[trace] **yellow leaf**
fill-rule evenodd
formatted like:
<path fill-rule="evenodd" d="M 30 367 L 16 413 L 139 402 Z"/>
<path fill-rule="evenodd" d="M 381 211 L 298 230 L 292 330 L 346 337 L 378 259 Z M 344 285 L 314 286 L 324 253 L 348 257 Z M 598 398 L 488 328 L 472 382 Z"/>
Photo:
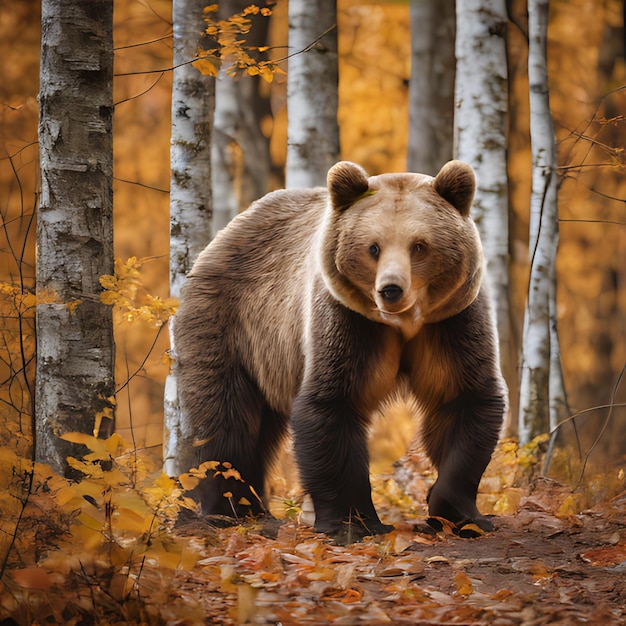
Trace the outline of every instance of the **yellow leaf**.
<path fill-rule="evenodd" d="M 223 493 L 223 497 L 228 498 L 232 498 L 233 495 L 232 492 L 231 492 L 228 491 Z"/>
<path fill-rule="evenodd" d="M 163 473 L 156 479 L 155 484 L 162 489 L 164 496 L 171 496 L 178 487 L 176 481 L 170 477 Z"/>
<path fill-rule="evenodd" d="M 100 294 L 100 300 L 102 304 L 111 305 L 115 304 L 121 300 L 121 296 L 117 292 L 113 291 L 105 291 Z"/>
<path fill-rule="evenodd" d="M 86 552 L 91 551 L 95 551 L 102 543 L 104 538 L 101 531 L 102 529 L 102 525 L 98 528 L 93 528 L 84 524 L 76 524 L 72 529 L 72 533 L 76 538 L 80 544 L 81 548 Z"/>
<path fill-rule="evenodd" d="M 126 507 L 122 508 L 116 509 L 114 517 L 114 526 L 116 530 L 124 531 L 128 531 L 133 533 L 140 534 L 149 528 L 151 522 L 151 518 L 146 516 Z"/>
<path fill-rule="evenodd" d="M 102 478 L 104 473 L 100 465 L 89 462 L 80 461 L 72 457 L 67 457 L 66 459 L 69 466 L 81 472 L 86 476 L 93 478 Z"/>
<path fill-rule="evenodd" d="M 112 486 L 118 486 L 127 485 L 129 482 L 129 478 L 121 471 L 114 466 L 111 470 L 104 472 L 103 479 L 105 484 Z"/>
<path fill-rule="evenodd" d="M 251 502 L 246 498 L 245 497 L 241 497 L 237 503 L 245 506 L 251 506 Z"/>
<path fill-rule="evenodd" d="M 559 518 L 564 518 L 571 517 L 577 514 L 578 510 L 578 502 L 579 498 L 577 494 L 570 494 L 564 499 L 555 515 Z"/>
<path fill-rule="evenodd" d="M 192 63 L 193 66 L 204 75 L 216 77 L 218 73 L 218 67 L 212 62 L 205 58 L 201 58 L 194 61 Z"/>
<path fill-rule="evenodd" d="M 72 316 L 74 314 L 77 307 L 81 304 L 82 304 L 82 300 L 81 299 L 77 299 L 66 303 L 66 306 Z"/>
<path fill-rule="evenodd" d="M 112 275 L 104 275 L 99 278 L 100 285 L 105 289 L 108 290 L 115 290 L 117 287 L 117 278 Z"/>
<path fill-rule="evenodd" d="M 455 576 L 456 592 L 458 595 L 465 596 L 469 596 L 473 592 L 473 588 L 472 583 L 469 577 L 463 572 L 459 571 Z"/>
<path fill-rule="evenodd" d="M 242 479 L 240 473 L 236 470 L 232 468 L 221 473 L 222 475 L 225 479 L 232 478 L 236 479 L 237 480 L 242 481 Z"/>
<path fill-rule="evenodd" d="M 122 437 L 119 434 L 115 433 L 105 440 L 105 447 L 107 452 L 113 457 L 117 456 L 123 452 L 128 446 Z"/>
<path fill-rule="evenodd" d="M 149 549 L 145 555 L 149 557 L 158 559 L 159 565 L 162 567 L 173 570 L 177 569 L 181 560 L 181 555 L 179 551 L 176 547 L 162 544 L 161 542 L 155 542 Z"/>
<path fill-rule="evenodd" d="M 185 474 L 181 474 L 178 478 L 180 484 L 184 490 L 188 491 L 194 489 L 200 483 L 200 479 L 187 473 Z"/>
<path fill-rule="evenodd" d="M 102 530 L 104 522 L 104 518 L 98 509 L 93 508 L 89 509 L 94 512 L 94 515 L 89 514 L 84 511 L 80 513 L 77 519 L 83 526 L 92 530 L 100 532 Z"/>
<path fill-rule="evenodd" d="M 36 296 L 36 300 L 37 304 L 42 304 L 59 302 L 58 296 L 55 289 L 47 289 L 38 290 Z"/>
<path fill-rule="evenodd" d="M 69 432 L 61 435 L 60 438 L 64 440 L 72 443 L 85 445 L 91 451 L 98 454 L 100 459 L 109 459 L 109 455 L 106 446 L 105 440 L 96 437 L 85 433 L 77 432 Z"/>
<path fill-rule="evenodd" d="M 205 461 L 205 462 L 201 464 L 198 468 L 201 472 L 207 472 L 208 470 L 212 470 L 214 471 L 219 467 L 220 463 L 219 461 Z M 195 441 L 194 444 L 195 446 Z"/>
<path fill-rule="evenodd" d="M 183 545 L 181 554 L 180 559 L 180 565 L 184 570 L 190 570 L 194 567 L 200 556 L 199 554 L 185 545 Z"/>

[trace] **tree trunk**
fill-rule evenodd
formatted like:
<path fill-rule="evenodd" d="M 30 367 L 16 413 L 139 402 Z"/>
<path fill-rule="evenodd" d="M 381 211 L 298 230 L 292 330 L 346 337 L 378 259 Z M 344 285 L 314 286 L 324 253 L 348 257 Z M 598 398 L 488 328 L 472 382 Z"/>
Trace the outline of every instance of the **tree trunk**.
<path fill-rule="evenodd" d="M 532 178 L 529 249 L 531 265 L 526 309 L 524 321 L 520 388 L 519 441 L 524 444 L 537 435 L 546 432 L 565 406 L 562 377 L 556 332 L 556 256 L 558 245 L 557 167 L 555 136 L 549 102 L 547 71 L 547 33 L 549 0 L 530 0 L 528 5 L 529 17 L 529 55 L 528 66 L 530 101 L 530 127 L 532 162 Z"/>
<path fill-rule="evenodd" d="M 211 239 L 212 200 L 211 191 L 211 152 L 212 120 L 215 103 L 215 82 L 213 78 L 202 74 L 189 63 L 195 56 L 203 37 L 202 10 L 207 3 L 203 0 L 173 0 L 173 56 L 174 70 L 172 92 L 171 174 L 170 189 L 170 296 L 179 297 L 181 285 L 198 255 Z M 164 470 L 172 475 L 178 473 L 177 461 L 184 416 L 180 414 L 174 366 L 165 383 L 164 432 Z M 175 345 L 170 331 L 171 355 L 175 360 Z"/>
<path fill-rule="evenodd" d="M 226 75 L 225 67 L 229 67 L 227 58 L 216 81 L 215 108 L 212 149 L 212 187 L 214 208 L 213 223 L 213 234 L 220 230 L 240 211 L 246 208 L 254 200 L 267 193 L 271 161 L 269 153 L 269 141 L 261 131 L 261 118 L 271 115 L 268 98 L 260 94 L 261 77 L 245 76 L 238 80 Z M 246 38 L 246 45 L 259 46 L 266 44 L 269 20 L 262 15 L 252 16 L 252 26 Z M 248 0 L 234 0 L 219 6 L 219 19 L 226 19 L 235 13 L 240 13 L 250 4 Z"/>
<path fill-rule="evenodd" d="M 407 170 L 435 175 L 444 164 L 452 158 L 453 147 L 454 94 L 455 72 L 455 0 L 411 0 L 410 7 L 411 39 L 411 73 L 409 89 L 409 135 L 407 151 Z"/>
<path fill-rule="evenodd" d="M 336 26 L 336 0 L 289 0 L 289 51 L 291 55 L 288 64 L 287 102 L 288 110 L 288 138 L 286 172 L 286 187 L 302 187 L 325 186 L 328 169 L 339 159 L 339 134 L 337 120 L 338 86 L 337 39 Z"/>
<path fill-rule="evenodd" d="M 508 192 L 506 162 L 507 113 L 508 93 L 505 33 L 507 22 L 505 0 L 457 0 L 456 70 L 455 157 L 472 165 L 476 173 L 477 185 L 472 212 L 481 236 L 487 264 L 487 279 L 496 316 L 502 370 L 506 380 L 512 380 L 516 371 L 516 352 L 513 343 L 509 305 L 509 235 Z"/>
<path fill-rule="evenodd" d="M 37 234 L 37 291 L 40 296 L 47 291 L 55 291 L 57 302 L 37 304 L 37 356 L 35 401 L 36 421 L 36 458 L 61 473 L 67 470 L 66 455 L 80 456 L 80 452 L 75 445 L 57 438 L 62 434 L 75 431 L 104 436 L 111 432 L 113 424 L 114 364 L 114 346 L 111 308 L 100 303 L 100 276 L 113 273 L 112 180 L 112 156 L 113 0 L 44 0 L 42 4 L 42 34 L 39 101 L 40 105 L 39 138 L 41 170 L 41 190 Z M 68 303 L 81 301 L 74 311 Z"/>

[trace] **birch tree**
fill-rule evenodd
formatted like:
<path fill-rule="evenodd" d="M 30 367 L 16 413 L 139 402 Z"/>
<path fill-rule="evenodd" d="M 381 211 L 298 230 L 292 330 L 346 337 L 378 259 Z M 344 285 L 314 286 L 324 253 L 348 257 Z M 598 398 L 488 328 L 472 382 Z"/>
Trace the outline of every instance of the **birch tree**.
<path fill-rule="evenodd" d="M 287 97 L 288 119 L 288 138 L 286 172 L 286 187 L 309 187 L 326 184 L 326 175 L 329 169 L 339 158 L 339 134 L 337 121 L 338 79 L 336 20 L 336 0 L 290 0 L 288 9 L 289 19 L 289 50 L 291 55 L 288 62 Z"/>
<path fill-rule="evenodd" d="M 37 353 L 35 403 L 35 440 L 37 460 L 48 463 L 58 472 L 67 471 L 66 455 L 80 456 L 77 446 L 58 437 L 73 430 L 98 436 L 110 434 L 113 424 L 114 346 L 111 308 L 101 303 L 99 277 L 113 272 L 112 183 L 112 159 L 113 0 L 43 0 L 42 5 L 42 33 L 39 102 L 40 106 L 39 135 L 41 186 L 37 233 L 37 289 L 39 301 L 36 313 Z"/>
<path fill-rule="evenodd" d="M 411 0 L 410 7 L 411 42 L 411 74 L 409 88 L 409 134 L 407 150 L 407 170 L 435 175 L 444 164 L 452 158 L 453 138 L 455 63 L 455 0 Z"/>
<path fill-rule="evenodd" d="M 213 219 L 213 234 L 222 228 L 240 211 L 246 208 L 254 200 L 267 193 L 271 161 L 269 153 L 269 141 L 261 131 L 261 119 L 270 113 L 269 101 L 260 94 L 261 77 L 244 76 L 239 81 L 228 75 L 226 69 L 230 63 L 230 59 L 225 59 L 216 81 L 215 92 L 215 108 L 212 147 L 212 186 L 214 210 Z M 251 16 L 252 25 L 246 37 L 246 45 L 256 47 L 266 45 L 269 20 L 264 15 Z M 250 4 L 249 0 L 233 0 L 219 5 L 219 17 L 224 20 L 236 13 L 241 13 Z"/>
<path fill-rule="evenodd" d="M 508 90 L 505 34 L 507 22 L 505 0 L 456 0 L 456 54 L 457 58 L 455 92 L 455 157 L 472 165 L 476 173 L 477 184 L 472 212 L 482 239 L 487 265 L 487 277 L 496 316 L 502 369 L 507 380 L 512 380 L 515 370 L 516 357 L 511 334 L 509 303 L 509 247 L 508 192 L 506 162 L 506 127 Z"/>
<path fill-rule="evenodd" d="M 204 25 L 202 19 L 205 0 L 173 0 L 173 57 L 174 69 L 172 93 L 171 169 L 170 192 L 170 296 L 179 297 L 182 284 L 198 254 L 210 242 L 212 210 L 211 183 L 211 148 L 212 120 L 215 103 L 215 79 L 203 74 L 191 65 L 203 38 Z M 165 385 L 164 432 L 164 469 L 171 474 L 178 474 L 176 462 L 180 457 L 181 434 L 184 424 L 179 408 L 174 365 Z M 175 345 L 170 331 L 171 355 L 175 361 Z"/>
<path fill-rule="evenodd" d="M 555 427 L 566 406 L 556 326 L 556 256 L 558 244 L 557 165 L 555 135 L 550 107 L 547 68 L 547 36 L 549 0 L 528 0 L 529 24 L 529 50 L 528 67 L 530 102 L 530 126 L 532 165 L 532 179 L 529 240 L 530 274 L 524 321 L 520 388 L 519 437 L 521 443 L 526 443 L 533 437 Z"/>

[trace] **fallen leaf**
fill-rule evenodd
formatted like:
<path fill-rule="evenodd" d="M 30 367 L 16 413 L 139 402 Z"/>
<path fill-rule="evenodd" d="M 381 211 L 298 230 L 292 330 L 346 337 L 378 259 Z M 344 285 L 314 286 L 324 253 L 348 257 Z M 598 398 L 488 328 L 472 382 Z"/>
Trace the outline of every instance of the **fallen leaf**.
<path fill-rule="evenodd" d="M 603 546 L 589 550 L 580 554 L 581 559 L 593 566 L 610 567 L 621 563 L 626 562 L 626 543 L 620 543 L 616 545 Z"/>
<path fill-rule="evenodd" d="M 465 597 L 469 596 L 473 591 L 473 587 L 472 583 L 470 579 L 463 571 L 456 572 L 455 579 L 456 591 L 457 595 Z"/>
<path fill-rule="evenodd" d="M 53 577 L 45 570 L 38 567 L 29 567 L 12 571 L 12 577 L 18 585 L 27 589 L 40 590 L 47 590 L 51 588 L 53 584 Z"/>

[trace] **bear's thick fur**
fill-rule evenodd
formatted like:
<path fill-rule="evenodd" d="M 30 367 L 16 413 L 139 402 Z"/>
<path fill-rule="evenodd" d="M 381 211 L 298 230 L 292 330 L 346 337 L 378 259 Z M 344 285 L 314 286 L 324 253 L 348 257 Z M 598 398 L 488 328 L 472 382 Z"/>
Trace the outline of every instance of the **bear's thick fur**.
<path fill-rule="evenodd" d="M 497 441 L 506 404 L 506 390 L 499 369 L 495 333 L 488 300 L 480 283 L 484 264 L 478 233 L 469 215 L 475 184 L 472 168 L 452 160 L 434 178 L 419 174 L 387 174 L 370 177 L 356 164 L 341 161 L 328 171 L 328 189 L 284 190 L 270 193 L 233 220 L 200 255 L 183 287 L 181 307 L 173 321 L 180 400 L 186 417 L 181 435 L 188 453 L 177 461 L 181 472 L 206 460 L 230 463 L 263 499 L 267 471 L 291 425 L 302 487 L 313 497 L 317 530 L 333 535 L 344 533 L 347 524 L 355 524 L 351 537 L 386 532 L 393 528 L 380 522 L 371 499 L 367 437 L 372 413 L 403 381 L 415 396 L 422 415 L 422 441 L 439 474 L 429 496 L 429 513 L 459 523 L 472 520 L 487 529 L 492 525 L 475 507 L 477 487 Z M 242 483 L 219 475 L 205 480 L 195 492 L 205 513 L 230 515 L 251 510 L 239 502 L 243 495 L 257 513 L 262 508 Z"/>

